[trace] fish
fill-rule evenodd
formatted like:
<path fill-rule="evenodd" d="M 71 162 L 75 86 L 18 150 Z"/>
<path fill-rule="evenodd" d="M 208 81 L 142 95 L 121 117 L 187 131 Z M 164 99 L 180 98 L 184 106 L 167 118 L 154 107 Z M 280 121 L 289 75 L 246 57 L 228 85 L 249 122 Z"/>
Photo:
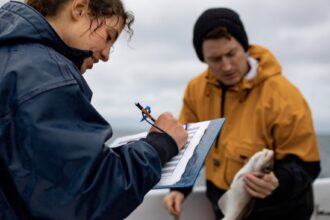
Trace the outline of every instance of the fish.
<path fill-rule="evenodd" d="M 266 173 L 270 173 L 273 169 L 274 163 L 274 151 L 266 148 L 262 150 L 255 153 L 240 170 L 236 173 L 228 191 L 227 191 L 219 198 L 218 205 L 225 217 L 221 220 L 238 220 L 242 219 L 248 215 L 251 211 L 254 205 L 254 199 L 244 188 L 244 183 L 243 179 L 246 174 L 255 171 Z"/>

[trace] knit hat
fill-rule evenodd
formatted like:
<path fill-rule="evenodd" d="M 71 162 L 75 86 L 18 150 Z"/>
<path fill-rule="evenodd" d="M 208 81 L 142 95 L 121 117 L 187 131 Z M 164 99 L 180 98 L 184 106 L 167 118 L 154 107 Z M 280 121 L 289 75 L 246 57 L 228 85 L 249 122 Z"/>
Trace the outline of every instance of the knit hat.
<path fill-rule="evenodd" d="M 246 33 L 242 22 L 238 14 L 234 11 L 230 9 L 226 8 L 210 8 L 203 12 L 199 17 L 196 22 L 194 26 L 193 35 L 193 44 L 198 57 L 204 63 L 204 59 L 202 51 L 202 45 L 204 36 L 209 32 L 214 29 L 218 27 L 225 27 L 230 34 L 242 45 L 245 51 L 247 51 L 249 46 L 248 42 L 248 38 Z"/>

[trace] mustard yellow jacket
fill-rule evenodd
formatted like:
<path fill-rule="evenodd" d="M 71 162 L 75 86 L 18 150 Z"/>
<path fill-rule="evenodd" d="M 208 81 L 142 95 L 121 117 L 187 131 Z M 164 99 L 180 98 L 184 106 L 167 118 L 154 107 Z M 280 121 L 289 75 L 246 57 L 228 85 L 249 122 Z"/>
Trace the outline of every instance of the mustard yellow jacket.
<path fill-rule="evenodd" d="M 264 148 L 270 148 L 275 150 L 276 159 L 280 160 L 289 155 L 295 155 L 303 161 L 310 162 L 319 161 L 319 152 L 310 110 L 306 101 L 298 89 L 287 80 L 282 74 L 281 67 L 275 57 L 266 49 L 260 46 L 252 45 L 249 49 L 249 54 L 258 61 L 257 75 L 251 81 L 243 80 L 235 86 L 227 88 L 225 92 L 213 75 L 207 70 L 194 78 L 189 83 L 185 91 L 182 108 L 179 119 L 181 123 L 209 120 L 224 116 L 226 120 L 220 136 L 211 150 L 205 164 L 206 168 L 206 178 L 218 187 L 227 190 L 235 174 L 254 153 Z"/>

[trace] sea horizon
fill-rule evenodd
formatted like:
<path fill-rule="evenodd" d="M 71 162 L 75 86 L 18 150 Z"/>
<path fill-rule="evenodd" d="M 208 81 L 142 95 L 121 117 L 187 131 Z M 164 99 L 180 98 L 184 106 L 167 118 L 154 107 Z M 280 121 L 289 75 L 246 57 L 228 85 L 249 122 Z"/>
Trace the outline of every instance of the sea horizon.
<path fill-rule="evenodd" d="M 317 133 L 317 138 L 320 152 L 321 162 L 321 171 L 318 177 L 319 178 L 329 178 L 330 176 L 330 160 L 327 159 L 330 157 L 330 133 Z M 135 134 L 142 132 L 144 132 L 143 128 L 139 129 L 133 129 L 117 128 L 119 129 L 113 128 L 113 136 L 108 140 L 107 144 L 111 144 L 116 138 L 128 135 Z"/>

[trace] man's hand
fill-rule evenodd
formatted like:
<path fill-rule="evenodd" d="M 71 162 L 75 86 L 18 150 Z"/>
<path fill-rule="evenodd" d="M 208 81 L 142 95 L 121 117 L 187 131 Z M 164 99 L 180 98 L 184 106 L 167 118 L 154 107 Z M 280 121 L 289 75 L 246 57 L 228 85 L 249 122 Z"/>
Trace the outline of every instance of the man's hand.
<path fill-rule="evenodd" d="M 275 173 L 271 172 L 268 174 L 263 173 L 259 172 L 253 172 L 246 174 L 244 178 L 245 185 L 244 186 L 246 191 L 252 196 L 258 198 L 265 198 L 272 194 L 273 191 L 278 187 L 279 183 L 277 177 L 273 174 Z"/>
<path fill-rule="evenodd" d="M 155 123 L 156 126 L 162 129 L 174 139 L 178 146 L 179 150 L 181 150 L 186 142 L 187 142 L 188 137 L 188 133 L 187 132 L 183 127 L 183 126 L 179 124 L 177 119 L 173 117 L 172 113 L 166 112 L 161 114 L 158 118 Z M 149 131 L 150 132 L 161 132 L 160 130 L 154 127 L 151 127 Z"/>
<path fill-rule="evenodd" d="M 184 194 L 178 191 L 172 191 L 164 197 L 163 202 L 164 205 L 170 213 L 172 215 L 175 217 L 179 217 L 179 216 L 181 213 L 182 209 L 182 205 L 184 201 Z"/>

